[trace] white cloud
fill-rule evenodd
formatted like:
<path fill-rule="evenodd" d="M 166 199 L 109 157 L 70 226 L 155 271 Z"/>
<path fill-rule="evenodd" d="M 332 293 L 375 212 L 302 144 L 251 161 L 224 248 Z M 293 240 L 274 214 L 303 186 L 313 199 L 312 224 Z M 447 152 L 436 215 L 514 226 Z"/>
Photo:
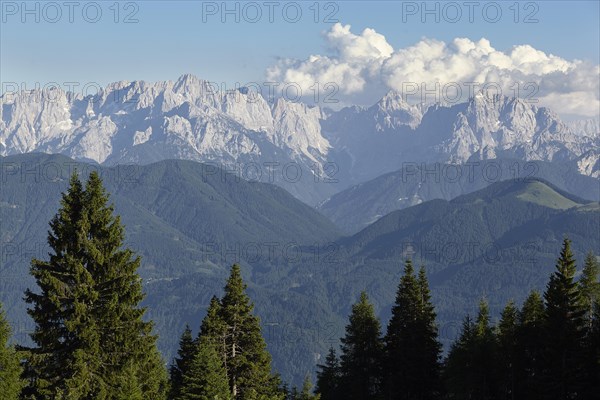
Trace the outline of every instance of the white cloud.
<path fill-rule="evenodd" d="M 389 44 L 384 36 L 369 28 L 358 34 L 351 33 L 351 25 L 342 25 L 337 23 L 324 36 L 331 55 L 312 55 L 304 60 L 281 60 L 267 70 L 267 78 L 271 81 L 299 84 L 304 92 L 309 93 L 316 81 L 321 84 L 332 82 L 340 86 L 338 95 L 342 103 L 368 103 L 388 90 L 393 89 L 401 92 L 412 84 L 418 85 L 418 94 L 407 96 L 408 101 L 435 100 L 444 100 L 444 85 L 461 86 L 464 97 L 472 91 L 472 83 L 492 85 L 501 88 L 503 94 L 510 96 L 517 94 L 521 97 L 538 99 L 540 104 L 551 108 L 560 113 L 588 116 L 597 116 L 600 109 L 599 93 L 600 89 L 599 81 L 600 67 L 577 60 L 570 61 L 536 49 L 527 44 L 517 45 L 505 52 L 498 50 L 485 38 L 475 41 L 465 38 L 456 38 L 448 43 L 438 40 L 425 38 L 410 47 L 395 49 Z M 437 96 L 430 95 L 423 100 L 422 91 L 434 89 L 437 82 L 439 87 Z M 531 81 L 538 90 L 532 90 Z"/>

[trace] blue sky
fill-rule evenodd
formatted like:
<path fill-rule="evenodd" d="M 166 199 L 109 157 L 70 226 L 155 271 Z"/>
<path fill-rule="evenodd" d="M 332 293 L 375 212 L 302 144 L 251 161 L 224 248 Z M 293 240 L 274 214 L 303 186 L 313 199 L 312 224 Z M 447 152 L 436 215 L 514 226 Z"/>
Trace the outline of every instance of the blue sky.
<path fill-rule="evenodd" d="M 238 2 L 240 22 L 235 22 L 235 15 L 222 15 L 222 2 L 182 1 L 154 1 L 120 2 L 118 22 L 114 22 L 115 10 L 113 1 L 99 2 L 102 15 L 96 23 L 85 21 L 94 19 L 96 8 L 88 2 L 79 2 L 73 13 L 73 23 L 69 22 L 69 9 L 58 3 L 62 16 L 57 16 L 55 7 L 29 1 L 26 6 L 34 12 L 27 14 L 19 2 L 2 1 L 0 41 L 0 80 L 32 86 L 34 82 L 95 82 L 101 85 L 118 80 L 158 80 L 175 79 L 184 73 L 192 73 L 202 78 L 231 85 L 235 82 L 249 82 L 265 80 L 265 70 L 282 58 L 305 60 L 310 54 L 335 55 L 324 39 L 324 33 L 332 29 L 333 21 L 351 25 L 351 33 L 358 35 L 366 28 L 374 29 L 396 50 L 411 46 L 425 38 L 449 42 L 458 37 L 468 38 L 475 42 L 482 38 L 488 39 L 495 50 L 506 52 L 516 45 L 527 44 L 540 51 L 558 56 L 568 61 L 584 60 L 593 65 L 599 65 L 600 32 L 599 27 L 600 10 L 598 1 L 497 2 L 474 2 L 473 21 L 469 21 L 469 9 L 463 1 L 453 2 L 460 7 L 446 6 L 444 2 L 428 2 L 426 7 L 440 11 L 422 16 L 422 2 L 364 1 L 326 2 L 296 2 L 274 2 L 273 22 L 269 21 L 269 7 L 263 2 Z M 264 15 L 255 23 L 248 21 L 255 16 L 256 4 Z M 297 4 L 303 15 L 293 24 Z M 133 12 L 134 23 L 124 23 L 125 16 Z M 457 17 L 457 9 L 463 14 L 455 24 L 448 20 Z M 496 7 L 499 3 L 502 17 L 496 17 Z M 227 7 L 234 8 L 237 2 L 228 2 Z M 320 10 L 315 23 L 315 8 Z M 515 15 L 515 3 L 520 13 Z"/>

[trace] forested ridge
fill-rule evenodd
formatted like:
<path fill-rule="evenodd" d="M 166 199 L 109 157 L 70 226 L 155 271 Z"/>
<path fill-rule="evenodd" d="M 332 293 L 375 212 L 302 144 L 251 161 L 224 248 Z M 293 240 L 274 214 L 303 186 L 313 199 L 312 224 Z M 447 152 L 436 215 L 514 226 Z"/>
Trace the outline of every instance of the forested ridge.
<path fill-rule="evenodd" d="M 521 306 L 509 301 L 498 324 L 492 324 L 486 300 L 482 299 L 476 316 L 466 316 L 459 337 L 443 357 L 425 266 L 414 267 L 411 260 L 406 260 L 388 325 L 384 331 L 366 292 L 358 293 L 339 349 L 332 348 L 316 369 L 316 377 L 307 376 L 302 388 L 289 387 L 273 370 L 258 316 L 254 312 L 239 265 L 232 266 L 221 298 L 214 296 L 196 336 L 188 326 L 181 335 L 179 352 L 175 360 L 161 360 L 151 322 L 144 318 L 142 283 L 137 272 L 142 260 L 124 245 L 124 229 L 98 174 L 93 171 L 84 185 L 74 173 L 56 216 L 51 221 L 47 239 L 51 250 L 46 259 L 32 259 L 30 272 L 38 285 L 24 293 L 29 315 L 35 323 L 31 347 L 11 346 L 11 329 L 2 311 L 0 315 L 0 392 L 5 399 L 274 399 L 286 400 L 371 399 L 595 399 L 600 391 L 600 268 L 596 257 L 590 252 L 578 272 L 569 239 L 565 239 L 544 293 L 532 292 Z"/>

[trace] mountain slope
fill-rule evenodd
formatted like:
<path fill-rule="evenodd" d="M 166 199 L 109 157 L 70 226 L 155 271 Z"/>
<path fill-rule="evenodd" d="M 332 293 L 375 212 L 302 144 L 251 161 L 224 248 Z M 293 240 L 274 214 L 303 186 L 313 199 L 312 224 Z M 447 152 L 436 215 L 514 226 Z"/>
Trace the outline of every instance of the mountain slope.
<path fill-rule="evenodd" d="M 289 304 L 275 299 L 282 291 L 275 285 L 269 287 L 285 270 L 284 262 L 293 263 L 301 245 L 334 240 L 339 234 L 334 225 L 312 208 L 304 204 L 279 187 L 269 184 L 245 181 L 214 166 L 179 160 L 168 160 L 144 166 L 127 165 L 108 167 L 76 162 L 62 155 L 29 154 L 0 158 L 2 189 L 0 193 L 0 299 L 6 306 L 11 320 L 16 327 L 16 340 L 27 342 L 31 321 L 25 313 L 26 304 L 21 300 L 25 289 L 35 284 L 27 272 L 31 258 L 46 258 L 48 250 L 46 242 L 48 223 L 59 207 L 60 193 L 66 190 L 71 171 L 77 169 L 85 177 L 92 170 L 99 170 L 113 203 L 125 226 L 126 244 L 143 257 L 140 271 L 148 297 L 145 302 L 160 334 L 160 347 L 168 361 L 176 348 L 179 333 L 186 321 L 198 328 L 203 313 L 213 294 L 220 294 L 230 265 L 236 262 L 241 263 L 264 324 L 276 322 L 282 326 L 315 326 L 320 318 L 327 320 L 335 319 L 326 305 L 301 294 L 292 294 L 293 303 L 315 312 L 309 316 L 291 313 Z M 289 339 L 269 342 L 278 367 L 288 378 L 295 372 L 301 377 L 314 360 L 308 356 L 309 339 L 303 337 L 303 332 L 285 331 Z M 282 365 L 290 356 L 292 339 L 305 354 L 297 367 Z"/>
<path fill-rule="evenodd" d="M 461 195 L 482 189 L 493 183 L 513 178 L 520 178 L 527 181 L 536 178 L 540 178 L 550 182 L 557 187 L 589 200 L 600 200 L 600 184 L 597 179 L 579 174 L 572 163 L 567 163 L 534 161 L 526 162 L 513 159 L 479 160 L 471 159 L 464 165 L 442 164 L 408 163 L 400 170 L 387 174 L 337 193 L 317 208 L 347 233 L 355 233 L 381 217 L 393 211 L 406 208 L 429 200 L 438 199 L 450 200 Z"/>
<path fill-rule="evenodd" d="M 530 226 L 535 221 L 540 222 L 540 227 L 555 224 L 556 218 L 562 218 L 566 213 L 574 219 L 570 226 L 579 223 L 582 229 L 572 233 L 574 241 L 593 244 L 584 234 L 586 228 L 591 230 L 597 222 L 595 213 L 597 202 L 587 201 L 567 193 L 542 180 L 536 179 L 527 180 L 509 180 L 496 183 L 478 191 L 458 197 L 450 201 L 440 200 L 429 201 L 407 209 L 392 212 L 356 234 L 344 240 L 345 246 L 352 254 L 367 257 L 386 258 L 390 256 L 400 256 L 406 249 L 406 243 L 424 244 L 467 243 L 483 245 L 496 242 L 504 238 L 509 238 L 514 230 L 521 231 L 529 227 L 534 235 L 539 235 L 537 229 Z M 594 238 L 597 233 L 589 232 Z M 427 253 L 422 254 L 427 260 Z"/>
<path fill-rule="evenodd" d="M 600 203 L 589 202 L 560 190 L 541 180 L 509 180 L 496 183 L 478 191 L 450 200 L 433 200 L 388 214 L 354 235 L 339 241 L 338 262 L 322 271 L 323 292 L 331 293 L 332 308 L 340 313 L 347 312 L 350 305 L 341 293 L 351 292 L 357 293 L 366 288 L 373 296 L 375 301 L 384 311 L 381 315 L 384 320 L 389 317 L 387 311 L 393 302 L 397 283 L 402 271 L 403 260 L 410 257 L 417 264 L 425 265 L 430 279 L 442 339 L 446 345 L 456 338 L 465 312 L 474 312 L 478 300 L 484 296 L 490 304 L 493 314 L 497 316 L 508 300 L 522 301 L 531 289 L 543 290 L 552 271 L 562 239 L 566 236 L 572 239 L 580 269 L 586 251 L 600 252 Z"/>
<path fill-rule="evenodd" d="M 388 214 L 354 236 L 336 240 L 337 232 L 326 219 L 279 188 L 269 185 L 239 181 L 231 174 L 222 179 L 212 165 L 178 161 L 166 161 L 146 166 L 122 166 L 109 168 L 81 163 L 56 155 L 28 154 L 1 158 L 0 228 L 2 248 L 0 271 L 0 296 L 16 329 L 16 339 L 25 343 L 31 324 L 21 298 L 24 289 L 34 284 L 27 272 L 31 257 L 47 257 L 46 237 L 47 223 L 57 209 L 61 191 L 66 189 L 68 174 L 75 166 L 85 175 L 93 168 L 100 170 L 115 206 L 125 224 L 128 245 L 143 257 L 141 271 L 147 296 L 144 302 L 160 336 L 160 348 L 168 361 L 174 353 L 181 330 L 186 322 L 197 328 L 213 294 L 220 295 L 229 264 L 239 260 L 277 368 L 285 379 L 299 384 L 331 346 L 342 336 L 349 309 L 361 290 L 368 289 L 385 324 L 405 260 L 409 256 L 426 265 L 432 287 L 442 338 L 447 345 L 454 337 L 463 317 L 482 295 L 487 297 L 495 313 L 511 298 L 520 301 L 531 288 L 543 288 L 564 234 L 571 237 L 578 260 L 587 249 L 598 252 L 600 207 L 559 190 L 542 181 L 505 181 L 450 201 L 434 200 Z M 258 257 L 256 245 L 265 245 Z"/>
<path fill-rule="evenodd" d="M 292 244 L 298 245 L 336 239 L 338 235 L 337 227 L 312 208 L 302 203 L 281 188 L 270 184 L 246 181 L 217 167 L 184 160 L 167 160 L 145 166 L 132 165 L 108 167 L 79 163 L 61 155 L 27 154 L 0 158 L 3 169 L 3 188 L 1 198 L 3 222 L 1 236 L 4 242 L 37 237 L 44 243 L 47 223 L 58 208 L 60 193 L 66 189 L 71 171 L 77 169 L 85 176 L 92 168 L 99 171 L 115 205 L 116 212 L 122 214 L 128 232 L 142 250 L 153 250 L 136 236 L 149 233 L 163 236 L 171 242 L 192 241 L 195 247 L 216 254 L 232 250 L 232 255 L 243 258 L 243 245 L 254 244 L 259 247 L 270 242 L 281 246 Z"/>

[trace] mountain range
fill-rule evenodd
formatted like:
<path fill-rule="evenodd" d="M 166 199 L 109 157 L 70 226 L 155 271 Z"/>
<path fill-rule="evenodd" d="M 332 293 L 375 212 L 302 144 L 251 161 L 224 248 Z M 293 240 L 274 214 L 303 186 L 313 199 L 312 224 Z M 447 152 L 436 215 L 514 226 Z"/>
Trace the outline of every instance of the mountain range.
<path fill-rule="evenodd" d="M 346 318 L 360 291 L 366 289 L 374 301 L 384 323 L 393 300 L 405 258 L 410 257 L 427 268 L 443 341 L 446 345 L 454 339 L 464 313 L 472 309 L 482 295 L 487 298 L 494 316 L 510 297 L 519 302 L 532 288 L 543 289 L 564 235 L 571 237 L 578 261 L 587 250 L 600 251 L 600 204 L 571 194 L 546 181 L 535 178 L 500 181 L 450 200 L 434 199 L 391 212 L 354 234 L 346 237 L 327 218 L 277 186 L 267 183 L 249 182 L 213 165 L 181 160 L 165 160 L 146 165 L 103 166 L 73 160 L 64 156 L 31 153 L 0 158 L 2 189 L 0 193 L 0 242 L 3 247 L 0 268 L 0 296 L 20 342 L 27 342 L 27 331 L 32 328 L 22 298 L 24 289 L 35 285 L 27 270 L 32 257 L 47 258 L 46 225 L 59 207 L 60 193 L 67 188 L 69 174 L 76 169 L 83 177 L 92 170 L 98 170 L 125 226 L 126 244 L 142 257 L 141 274 L 147 296 L 144 302 L 160 336 L 159 345 L 167 361 L 172 357 L 185 322 L 197 329 L 212 295 L 220 295 L 229 264 L 239 261 L 276 366 L 286 380 L 299 383 L 343 333 Z"/>
<path fill-rule="evenodd" d="M 95 94 L 65 92 L 59 88 L 4 93 L 0 100 L 0 155 L 10 155 L 31 152 L 61 153 L 75 159 L 109 165 L 132 163 L 147 164 L 166 159 L 184 159 L 217 164 L 246 178 L 278 184 L 310 206 L 319 203 L 342 189 L 399 169 L 407 162 L 440 162 L 463 163 L 475 155 L 481 159 L 514 158 L 521 160 L 559 161 L 572 162 L 580 173 L 594 177 L 600 176 L 599 148 L 600 139 L 597 122 L 564 123 L 553 111 L 522 99 L 479 93 L 465 103 L 417 105 L 408 104 L 399 93 L 391 91 L 372 107 L 351 106 L 336 111 L 279 98 L 266 100 L 261 94 L 246 88 L 220 92 L 209 82 L 188 74 L 176 80 L 152 83 L 141 81 L 112 83 Z"/>

